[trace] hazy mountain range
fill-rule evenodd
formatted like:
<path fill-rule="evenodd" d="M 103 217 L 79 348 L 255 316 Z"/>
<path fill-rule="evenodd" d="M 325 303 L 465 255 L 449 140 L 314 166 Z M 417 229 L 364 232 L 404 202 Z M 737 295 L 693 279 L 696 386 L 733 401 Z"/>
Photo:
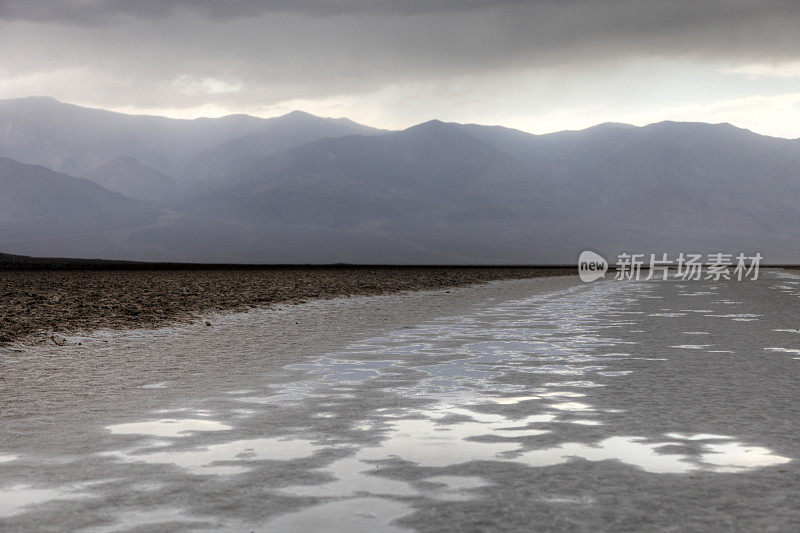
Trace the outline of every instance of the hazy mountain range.
<path fill-rule="evenodd" d="M 474 263 L 573 263 L 582 249 L 594 249 L 611 258 L 621 251 L 648 252 L 761 252 L 769 262 L 800 262 L 800 141 L 766 137 L 725 124 L 663 122 L 644 127 L 608 123 L 585 130 L 536 135 L 506 128 L 429 121 L 402 131 L 377 130 L 343 119 L 326 119 L 299 112 L 271 119 L 237 115 L 214 119 L 181 120 L 120 114 L 61 103 L 47 97 L 0 101 L 0 251 L 29 255 L 154 260 L 244 262 Z"/>

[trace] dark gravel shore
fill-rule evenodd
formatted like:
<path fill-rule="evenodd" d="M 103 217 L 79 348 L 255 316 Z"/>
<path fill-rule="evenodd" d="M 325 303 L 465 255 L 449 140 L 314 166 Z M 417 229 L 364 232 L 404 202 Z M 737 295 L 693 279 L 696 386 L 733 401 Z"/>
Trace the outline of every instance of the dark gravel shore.
<path fill-rule="evenodd" d="M 576 270 L 568 268 L 516 267 L 344 267 L 313 267 L 222 269 L 132 269 L 0 270 L 0 345 L 33 334 L 41 340 L 59 342 L 59 338 L 49 334 L 92 330 L 100 328 L 151 327 L 194 319 L 202 312 L 245 309 L 279 303 L 299 303 L 308 299 L 377 294 L 410 290 L 432 290 L 506 279 L 570 275 Z"/>

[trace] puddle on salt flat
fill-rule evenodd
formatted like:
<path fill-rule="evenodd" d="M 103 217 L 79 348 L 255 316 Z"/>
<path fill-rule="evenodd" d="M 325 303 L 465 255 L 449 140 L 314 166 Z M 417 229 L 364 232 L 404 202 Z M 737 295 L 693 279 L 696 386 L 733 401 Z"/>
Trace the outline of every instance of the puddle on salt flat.
<path fill-rule="evenodd" d="M 709 344 L 686 344 L 684 345 L 679 345 L 669 346 L 672 348 L 684 349 L 699 350 L 713 346 Z"/>
<path fill-rule="evenodd" d="M 715 472 L 728 473 L 736 473 L 743 472 L 749 469 L 775 466 L 787 463 L 792 459 L 774 454 L 771 450 L 762 447 L 745 445 L 735 442 L 725 442 L 721 443 L 707 443 L 703 445 L 704 451 L 696 460 L 701 469 L 708 469 Z"/>
<path fill-rule="evenodd" d="M 540 366 L 533 366 L 525 368 L 516 368 L 516 371 L 533 374 L 543 374 L 580 376 L 591 373 L 596 373 L 602 375 L 605 367 L 598 365 L 542 365 Z"/>
<path fill-rule="evenodd" d="M 229 409 L 225 412 L 229 415 L 236 418 L 247 418 L 251 417 L 257 413 L 257 411 L 253 409 L 237 409 Z"/>
<path fill-rule="evenodd" d="M 549 392 L 541 393 L 541 397 L 548 398 L 572 398 L 585 397 L 586 393 L 577 392 L 573 391 L 553 391 Z"/>
<path fill-rule="evenodd" d="M 502 405 L 512 405 L 524 402 L 526 401 L 537 400 L 541 398 L 541 396 L 516 396 L 512 397 L 495 397 L 497 398 L 490 397 L 485 399 L 490 402 Z"/>
<path fill-rule="evenodd" d="M 422 479 L 416 484 L 381 477 L 379 468 L 383 461 L 398 460 L 426 468 L 452 467 L 475 461 L 497 461 L 519 463 L 531 467 L 544 467 L 576 461 L 613 461 L 656 474 L 679 474 L 695 471 L 738 472 L 746 469 L 782 464 L 790 460 L 761 447 L 744 445 L 727 436 L 670 434 L 656 440 L 635 436 L 614 436 L 587 442 L 567 442 L 544 448 L 529 448 L 535 437 L 557 430 L 552 424 L 603 426 L 602 420 L 570 419 L 572 414 L 598 412 L 588 401 L 572 401 L 588 394 L 575 391 L 528 390 L 529 394 L 503 397 L 491 394 L 491 379 L 509 371 L 569 376 L 595 373 L 608 379 L 628 375 L 630 370 L 611 369 L 603 365 L 579 364 L 606 359 L 625 360 L 630 354 L 618 352 L 596 353 L 601 348 L 625 343 L 597 334 L 604 326 L 596 318 L 574 310 L 542 307 L 535 312 L 524 309 L 524 301 L 485 310 L 479 314 L 494 319 L 478 325 L 470 332 L 446 333 L 446 328 L 439 327 L 437 334 L 445 333 L 449 342 L 459 338 L 465 341 L 453 350 L 471 357 L 415 367 L 431 376 L 403 389 L 418 398 L 434 398 L 445 390 L 473 390 L 472 403 L 511 406 L 527 402 L 541 411 L 516 420 L 502 415 L 475 412 L 466 401 L 457 406 L 440 403 L 426 409 L 375 410 L 383 415 L 384 423 L 356 423 L 353 427 L 373 432 L 381 430 L 383 439 L 379 445 L 359 448 L 354 454 L 317 469 L 332 478 L 329 482 L 313 485 L 296 485 L 281 492 L 299 496 L 332 497 L 374 495 L 397 497 L 420 495 L 420 483 L 435 482 L 435 478 Z M 330 358 L 324 362 L 336 369 L 315 368 L 315 372 L 350 376 L 362 382 L 401 362 L 383 359 L 368 366 L 349 358 L 344 351 L 339 361 Z M 390 336 L 358 344 L 359 355 L 385 356 L 387 352 L 379 345 L 399 340 Z M 566 380 L 546 383 L 544 387 L 589 389 L 606 385 L 588 380 Z M 481 478 L 470 480 L 448 481 L 448 489 L 433 497 L 448 498 L 447 492 L 468 486 L 476 489 L 486 485 Z M 564 360 L 565 364 L 534 365 L 530 363 L 550 358 Z M 423 332 L 404 332 L 404 338 L 419 341 Z M 675 348 L 702 350 L 712 345 L 679 345 Z M 671 451 L 682 442 L 694 443 L 679 454 Z M 555 397 L 566 401 L 540 405 L 535 402 Z M 540 318 L 551 326 L 547 328 L 530 327 Z M 427 350 L 436 350 L 436 340 L 424 343 Z M 418 352 L 394 346 L 395 353 Z M 725 318 L 756 318 L 752 315 L 734 315 Z M 476 342 L 469 335 L 494 339 Z M 683 317 L 687 312 L 660 314 Z M 558 338 L 560 324 L 566 331 Z M 685 332 L 701 336 L 709 332 Z"/>
<path fill-rule="evenodd" d="M 170 450 L 159 449 L 153 453 L 149 448 L 109 452 L 105 455 L 127 462 L 174 465 L 196 475 L 233 475 L 251 470 L 247 462 L 267 460 L 286 461 L 307 457 L 313 454 L 318 448 L 309 441 L 297 439 L 262 438 L 256 439 L 242 440 L 190 449 Z"/>
<path fill-rule="evenodd" d="M 757 321 L 763 315 L 757 314 L 740 314 L 733 313 L 729 314 L 709 314 L 703 315 L 707 317 L 724 318 L 729 318 L 735 321 Z M 738 304 L 742 302 L 740 302 L 733 302 Z"/>
<path fill-rule="evenodd" d="M 677 433 L 666 433 L 665 436 L 672 439 L 683 440 L 688 440 L 692 441 L 697 440 L 728 440 L 733 437 L 711 434 L 697 434 L 693 435 Z"/>
<path fill-rule="evenodd" d="M 24 485 L 17 485 L 0 488 L 0 518 L 4 518 L 25 512 L 28 508 L 45 503 L 61 500 L 70 500 L 78 498 L 85 497 L 85 494 L 80 494 L 76 492 L 71 488 L 40 488 Z"/>
<path fill-rule="evenodd" d="M 105 428 L 114 434 L 131 435 L 143 435 L 155 437 L 179 437 L 188 435 L 197 432 L 205 432 L 224 431 L 232 429 L 232 427 L 217 421 L 204 419 L 187 419 L 169 418 L 112 425 Z"/>
<path fill-rule="evenodd" d="M 550 448 L 532 450 L 521 453 L 516 459 L 530 466 L 542 467 L 565 463 L 577 459 L 592 461 L 614 460 L 652 473 L 667 474 L 678 474 L 701 470 L 729 473 L 742 472 L 750 468 L 775 466 L 789 462 L 791 459 L 774 454 L 766 448 L 750 446 L 735 442 L 715 443 L 702 443 L 703 452 L 698 455 L 659 452 L 659 448 L 669 446 L 673 442 L 647 442 L 644 438 L 618 436 L 608 438 L 591 444 L 577 443 L 566 443 Z M 688 436 L 687 440 L 696 441 L 698 436 Z M 716 439 L 731 439 L 731 437 L 720 436 Z M 709 435 L 700 435 L 707 441 Z"/>
<path fill-rule="evenodd" d="M 177 524 L 188 525 L 199 528 L 208 525 L 210 521 L 190 516 L 180 509 L 170 508 L 143 509 L 133 512 L 127 512 L 116 515 L 114 524 L 82 529 L 85 533 L 98 532 L 118 532 L 142 529 L 155 529 L 155 526 L 161 526 L 157 529 L 162 531 L 165 525 L 172 524 L 174 528 Z"/>
<path fill-rule="evenodd" d="M 387 439 L 376 448 L 364 448 L 357 453 L 361 460 L 379 460 L 394 457 L 428 467 L 440 467 L 477 460 L 496 460 L 502 453 L 516 450 L 519 446 L 518 438 L 545 434 L 550 431 L 530 426 L 549 422 L 555 419 L 555 415 L 547 414 L 532 415 L 518 420 L 512 420 L 501 415 L 477 413 L 461 408 L 445 408 L 437 412 L 427 412 L 429 418 L 390 419 L 387 424 L 389 428 Z M 448 422 L 444 419 L 456 415 L 465 416 L 468 420 Z M 479 441 L 473 439 L 488 436 L 503 439 L 499 441 Z"/>
<path fill-rule="evenodd" d="M 421 418 L 393 418 L 387 421 L 383 440 L 378 446 L 361 448 L 353 454 L 321 468 L 333 481 L 314 485 L 298 485 L 282 491 L 296 496 L 335 497 L 364 494 L 391 496 L 416 496 L 420 489 L 406 482 L 381 477 L 377 468 L 381 462 L 392 459 L 406 461 L 428 468 L 452 467 L 474 461 L 498 461 L 520 463 L 532 467 L 546 467 L 578 460 L 619 462 L 648 472 L 662 474 L 678 474 L 702 470 L 727 473 L 740 472 L 752 468 L 779 465 L 792 460 L 772 453 L 769 449 L 735 442 L 731 436 L 703 434 L 667 434 L 663 440 L 656 441 L 634 436 L 615 436 L 587 443 L 569 442 L 546 448 L 528 449 L 520 439 L 548 433 L 533 426 L 558 420 L 555 414 L 534 415 L 518 420 L 511 420 L 501 415 L 477 413 L 468 409 L 442 406 L 438 411 L 415 411 L 408 413 Z M 692 442 L 700 449 L 700 453 L 669 453 L 662 449 L 681 442 Z M 593 425 L 596 421 L 574 419 L 571 423 Z M 448 499 L 445 490 L 435 498 Z M 454 414 L 467 420 L 453 420 Z"/>
<path fill-rule="evenodd" d="M 588 388 L 603 387 L 606 385 L 597 383 L 590 381 L 582 381 L 579 380 L 575 381 L 566 381 L 546 383 L 544 386 L 547 387 L 565 387 Z"/>
<path fill-rule="evenodd" d="M 385 439 L 377 446 L 360 448 L 353 455 L 337 460 L 319 469 L 334 479 L 327 483 L 312 485 L 297 485 L 281 491 L 295 496 L 338 497 L 368 493 L 374 495 L 407 496 L 424 495 L 438 499 L 463 499 L 459 492 L 486 484 L 480 478 L 457 476 L 448 477 L 436 476 L 421 480 L 441 485 L 436 491 L 424 490 L 407 482 L 374 475 L 378 463 L 392 459 L 411 462 L 423 467 L 441 467 L 478 460 L 498 460 L 502 454 L 519 449 L 519 442 L 513 439 L 542 435 L 549 431 L 529 426 L 553 421 L 555 415 L 546 414 L 532 415 L 515 420 L 496 414 L 478 413 L 465 408 L 441 405 L 437 410 L 423 412 L 426 418 L 389 418 L 384 424 Z M 487 436 L 495 438 L 490 442 L 471 439 Z M 423 416 L 421 412 L 411 411 L 406 415 Z"/>
<path fill-rule="evenodd" d="M 303 400 L 307 395 L 301 392 L 291 392 L 287 393 L 268 396 L 246 396 L 236 397 L 235 400 L 240 402 L 256 404 L 294 403 Z"/>
<path fill-rule="evenodd" d="M 549 408 L 565 411 L 594 411 L 594 409 L 591 405 L 579 402 L 562 402 L 558 403 L 547 404 Z"/>
<path fill-rule="evenodd" d="M 167 388 L 168 383 L 166 382 L 157 382 L 159 383 L 155 383 L 143 385 L 138 388 L 145 389 L 163 389 Z"/>
<path fill-rule="evenodd" d="M 290 533 L 294 532 L 305 533 L 312 531 L 324 531 L 332 533 L 344 533 L 378 531 L 389 533 L 407 532 L 411 530 L 392 525 L 392 522 L 410 513 L 412 509 L 406 504 L 392 499 L 374 498 L 354 498 L 326 503 L 310 507 L 298 512 L 281 516 L 267 523 L 264 530 L 269 531 Z"/>
<path fill-rule="evenodd" d="M 715 293 L 708 291 L 697 291 L 695 292 L 688 293 L 684 292 L 685 293 L 679 293 L 679 296 L 686 296 L 690 297 L 701 296 L 711 295 Z"/>
<path fill-rule="evenodd" d="M 389 347 L 381 349 L 379 353 L 386 355 L 414 355 L 423 353 L 431 349 L 433 345 L 426 343 L 419 343 L 415 344 L 411 344 L 395 347 Z"/>
<path fill-rule="evenodd" d="M 293 461 L 314 456 L 313 468 L 305 460 L 288 466 L 305 469 L 287 486 L 282 478 L 278 496 L 333 499 L 278 517 L 264 525 L 268 531 L 343 530 L 393 530 L 397 519 L 413 512 L 413 504 L 395 498 L 461 501 L 476 498 L 493 484 L 482 476 L 454 474 L 452 468 L 476 461 L 507 463 L 507 468 L 537 468 L 588 461 L 609 461 L 655 474 L 680 474 L 697 471 L 731 473 L 786 463 L 791 459 L 723 435 L 671 433 L 653 439 L 615 431 L 609 409 L 592 401 L 594 387 L 615 386 L 634 370 L 625 368 L 645 346 L 609 336 L 626 332 L 609 329 L 623 323 L 634 328 L 646 313 L 624 309 L 642 292 L 641 287 L 620 288 L 598 285 L 576 295 L 530 298 L 482 309 L 466 317 L 445 318 L 359 342 L 347 348 L 288 368 L 307 372 L 306 378 L 270 389 L 228 391 L 222 401 L 248 408 L 245 415 L 254 417 L 305 401 L 316 410 L 306 418 L 318 441 L 297 438 L 296 429 L 285 427 L 278 436 L 219 443 L 235 425 L 233 419 L 213 420 L 191 410 L 159 419 L 109 426 L 111 433 L 172 439 L 159 443 L 105 454 L 127 463 L 170 465 L 192 475 L 233 476 L 256 469 L 266 488 L 270 486 L 271 465 L 259 461 Z M 214 444 L 189 447 L 182 437 L 205 432 L 217 439 Z M 337 424 L 348 431 L 365 431 L 357 440 L 337 433 L 334 446 L 325 431 Z M 143 524 L 197 520 L 174 510 Z M 660 309 L 667 322 L 694 311 Z M 233 490 L 250 477 L 218 478 Z M 413 468 L 412 481 L 397 478 L 398 469 Z M 378 390 L 380 408 L 361 401 Z M 701 350 L 713 345 L 691 344 L 674 347 Z M 732 319 L 755 319 L 757 315 L 724 315 Z M 393 402 L 392 396 L 415 399 L 413 403 Z M 711 340 L 685 338 L 678 332 L 675 342 Z M 231 415 L 236 409 L 214 410 Z M 394 476 L 383 475 L 391 466 Z M 627 323 L 616 315 L 634 319 Z M 689 331 L 687 335 L 709 334 Z"/>
<path fill-rule="evenodd" d="M 596 420 L 582 419 L 575 419 L 571 420 L 565 420 L 564 422 L 572 424 L 591 426 L 599 426 L 604 424 L 600 421 Z"/>
<path fill-rule="evenodd" d="M 684 473 L 698 468 L 689 462 L 687 456 L 680 454 L 659 453 L 657 449 L 665 444 L 661 443 L 646 443 L 643 438 L 621 436 L 608 438 L 588 444 L 584 443 L 565 443 L 549 448 L 529 450 L 521 453 L 512 459 L 534 467 L 544 467 L 557 465 L 580 459 L 591 461 L 601 461 L 612 460 L 633 466 L 652 473 Z"/>
<path fill-rule="evenodd" d="M 354 361 L 341 359 L 321 358 L 312 363 L 290 365 L 286 368 L 314 371 L 323 374 L 323 381 L 333 381 L 354 382 L 361 381 L 379 376 L 381 370 L 395 365 L 397 362 L 392 360 L 388 361 Z"/>

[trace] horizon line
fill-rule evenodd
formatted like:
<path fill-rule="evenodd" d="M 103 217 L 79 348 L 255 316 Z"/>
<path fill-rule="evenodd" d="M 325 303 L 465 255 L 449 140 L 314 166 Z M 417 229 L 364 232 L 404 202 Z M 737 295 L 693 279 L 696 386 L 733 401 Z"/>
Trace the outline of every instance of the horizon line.
<path fill-rule="evenodd" d="M 574 132 L 581 132 L 604 126 L 621 126 L 640 129 L 660 124 L 672 123 L 677 124 L 700 124 L 712 126 L 729 126 L 758 136 L 791 141 L 799 141 L 800 137 L 784 137 L 756 132 L 750 129 L 738 126 L 729 122 L 716 122 L 663 120 L 645 124 L 641 126 L 624 122 L 610 121 L 601 122 L 584 128 L 576 129 L 562 129 L 541 133 L 536 133 L 500 124 L 486 124 L 471 122 L 455 122 L 432 118 L 401 129 L 387 129 L 355 121 L 348 117 L 328 117 L 319 115 L 300 109 L 295 109 L 279 115 L 264 116 L 247 113 L 231 113 L 219 116 L 201 116 L 190 118 L 180 118 L 148 113 L 132 113 L 106 108 L 63 101 L 48 95 L 31 95 L 23 97 L 0 98 L 0 102 L 37 99 L 54 101 L 60 104 L 132 117 L 145 117 L 179 121 L 216 120 L 234 117 L 246 117 L 264 120 L 281 118 L 292 114 L 299 113 L 326 120 L 346 120 L 362 126 L 391 133 L 401 132 L 431 122 L 437 122 L 467 126 L 493 127 L 516 131 L 533 136 L 543 136 Z"/>

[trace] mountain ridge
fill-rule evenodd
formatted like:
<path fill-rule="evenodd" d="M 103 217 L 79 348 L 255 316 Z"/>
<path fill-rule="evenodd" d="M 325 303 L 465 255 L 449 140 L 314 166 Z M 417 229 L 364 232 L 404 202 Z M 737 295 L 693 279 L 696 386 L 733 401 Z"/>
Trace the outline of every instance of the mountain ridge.
<path fill-rule="evenodd" d="M 73 255 L 74 249 L 95 257 L 164 261 L 325 263 L 344 262 L 519 264 L 573 262 L 582 249 L 595 249 L 611 257 L 620 251 L 663 252 L 710 250 L 760 252 L 772 263 L 800 261 L 800 140 L 769 137 L 727 124 L 664 121 L 641 127 L 610 122 L 582 130 L 536 135 L 508 128 L 430 120 L 399 131 L 378 130 L 340 119 L 324 119 L 299 111 L 259 122 L 264 127 L 210 146 L 183 159 L 165 152 L 181 176 L 179 193 L 172 201 L 159 201 L 170 194 L 122 191 L 147 201 L 127 206 L 130 224 L 124 225 L 94 203 L 100 196 L 111 206 L 120 201 L 62 177 L 39 183 L 41 196 L 54 199 L 46 187 L 76 189 L 64 198 L 92 206 L 78 225 L 86 232 L 52 235 L 48 225 L 59 223 L 40 209 L 35 217 L 20 211 L 21 222 L 0 233 L 0 250 L 27 255 Z M 131 152 L 98 162 L 101 168 L 111 161 L 138 162 L 128 178 L 123 165 L 105 178 L 145 186 L 149 177 L 170 175 Z M 28 205 L 32 192 L 7 186 L 4 193 L 10 206 Z M 83 158 L 82 146 L 61 145 L 63 160 Z M 82 133 L 119 148 L 113 135 L 104 141 L 105 129 Z M 36 150 L 50 146 L 35 137 L 20 139 Z M 191 131 L 191 143 L 211 138 Z M 62 212 L 64 207 L 53 200 L 52 209 Z M 232 134 L 218 129 L 211 137 Z M 14 167 L 27 177 L 26 167 Z M 0 108 L 0 142 L 3 116 Z"/>

